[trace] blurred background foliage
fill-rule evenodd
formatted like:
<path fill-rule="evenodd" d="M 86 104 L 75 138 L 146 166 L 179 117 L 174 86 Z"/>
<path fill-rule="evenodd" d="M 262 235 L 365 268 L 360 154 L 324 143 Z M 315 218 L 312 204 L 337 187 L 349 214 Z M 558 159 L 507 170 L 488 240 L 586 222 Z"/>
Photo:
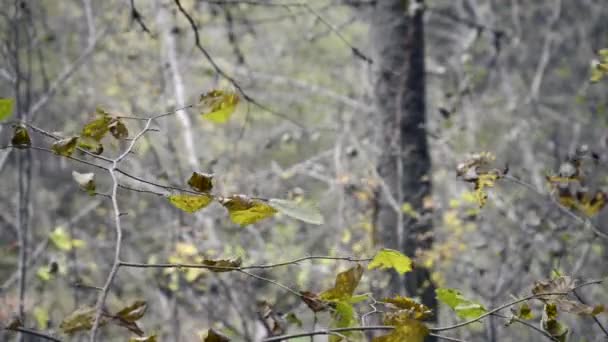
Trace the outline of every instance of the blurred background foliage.
<path fill-rule="evenodd" d="M 234 116 L 225 125 L 205 121 L 191 108 L 157 122 L 158 131 L 146 134 L 122 165 L 129 173 L 167 185 L 185 187 L 192 170 L 215 174 L 216 191 L 316 202 L 326 221 L 317 227 L 281 215 L 244 228 L 232 223 L 218 203 L 193 216 L 179 211 L 160 196 L 124 190 L 119 191 L 124 227 L 123 260 L 137 262 L 192 262 L 197 254 L 212 258 L 241 257 L 245 264 L 265 264 L 310 255 L 369 257 L 383 244 L 374 240 L 374 192 L 380 182 L 375 171 L 383 134 L 371 95 L 374 66 L 352 52 L 354 48 L 373 60 L 374 42 L 369 39 L 369 5 L 365 1 L 313 0 L 305 7 L 287 5 L 293 1 L 252 1 L 226 5 L 229 1 L 181 0 L 182 4 L 198 25 L 201 42 L 217 64 L 265 109 L 242 99 Z M 434 225 L 434 247 L 418 255 L 418 262 L 431 268 L 437 286 L 457 288 L 489 309 L 530 291 L 532 284 L 557 272 L 581 279 L 600 278 L 606 273 L 606 241 L 552 205 L 545 175 L 556 174 L 567 158 L 586 148 L 598 156 L 585 170 L 589 189 L 605 189 L 608 135 L 607 82 L 590 83 L 591 63 L 599 58 L 596 51 L 608 45 L 608 8 L 603 0 L 562 1 L 428 0 L 425 18 L 427 46 L 428 132 L 433 168 L 433 195 L 427 203 Z M 21 58 L 29 55 L 31 99 L 28 121 L 48 131 L 72 135 L 93 118 L 98 107 L 115 114 L 148 116 L 196 102 L 201 94 L 212 89 L 233 89 L 195 46 L 193 29 L 172 0 L 130 1 L 48 0 L 25 3 L 27 14 L 17 18 L 11 0 L 2 5 L 0 94 L 12 98 L 15 85 L 12 34 L 20 26 Z M 110 203 L 102 196 L 89 196 L 72 180 L 72 172 L 94 172 L 89 167 L 40 151 L 32 151 L 26 314 L 31 326 L 55 331 L 63 318 L 81 305 L 93 305 L 98 291 L 89 287 L 103 284 L 113 257 L 113 224 Z M 161 341 L 191 341 L 206 328 L 213 328 L 237 340 L 259 340 L 267 333 L 259 317 L 259 300 L 271 302 L 276 312 L 294 314 L 308 329 L 314 316 L 299 299 L 270 284 L 241 276 L 196 270 L 122 268 L 108 297 L 107 306 L 115 310 L 136 299 L 146 299 L 149 308 L 141 323 L 146 332 L 156 332 Z M 17 309 L 17 152 L 0 150 L 0 218 L 0 321 L 8 320 Z M 534 188 L 536 192 L 507 179 L 488 190 L 488 204 L 480 209 L 468 184 L 456 179 L 456 165 L 471 152 L 492 151 L 500 168 L 508 164 L 510 174 Z M 318 292 L 332 286 L 336 273 L 350 266 L 348 262 L 307 262 L 260 273 L 293 288 Z M 453 332 L 453 336 L 469 340 L 536 341 L 539 333 L 516 325 L 506 327 L 498 317 L 490 317 L 484 322 Z M 601 333 L 594 322 L 565 316 L 576 341 L 595 341 Z M 380 271 L 367 271 L 358 292 L 382 288 L 387 283 Z M 608 302 L 606 285 L 586 288 L 582 297 L 595 304 Z M 105 340 L 124 340 L 125 331 L 101 328 Z M 108 139 L 104 155 L 115 156 L 125 146 Z M 606 232 L 608 214 L 604 210 L 590 219 Z M 99 173 L 96 191 L 109 192 L 110 178 Z M 458 321 L 453 314 L 442 309 L 439 321 L 446 324 Z M 10 139 L 11 127 L 1 126 L 0 137 L 3 147 Z M 130 133 L 142 129 L 142 122 L 126 121 Z M 33 145 L 49 144 L 42 135 L 32 135 Z M 403 204 L 406 215 L 417 215 L 422 210 Z M 365 302 L 357 306 L 363 313 L 371 309 Z M 11 339 L 9 332 L 0 332 L 0 339 Z"/>

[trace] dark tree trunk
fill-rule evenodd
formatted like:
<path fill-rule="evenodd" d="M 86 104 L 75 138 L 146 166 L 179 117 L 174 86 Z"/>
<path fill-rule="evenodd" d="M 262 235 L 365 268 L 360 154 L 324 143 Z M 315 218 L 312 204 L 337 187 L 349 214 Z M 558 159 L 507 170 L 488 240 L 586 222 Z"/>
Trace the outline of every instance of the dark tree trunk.
<path fill-rule="evenodd" d="M 382 123 L 383 145 L 378 167 L 378 171 L 386 186 L 378 192 L 378 201 L 376 222 L 378 242 L 386 247 L 397 249 L 412 257 L 417 250 L 431 248 L 431 222 L 424 213 L 423 203 L 425 198 L 431 194 L 430 173 L 431 164 L 426 136 L 424 35 L 423 26 L 423 6 L 422 1 L 410 4 L 403 0 L 383 0 L 377 2 L 372 21 L 372 37 L 376 53 L 374 66 L 377 71 L 375 90 L 376 107 Z M 390 290 L 395 294 L 406 291 L 409 296 L 421 297 L 423 303 L 436 310 L 436 303 L 433 286 L 430 280 L 429 271 L 420 266 L 414 271 L 402 277 L 393 274 L 391 278 Z M 409 203 L 420 215 L 418 219 L 402 214 L 401 207 L 403 203 Z"/>

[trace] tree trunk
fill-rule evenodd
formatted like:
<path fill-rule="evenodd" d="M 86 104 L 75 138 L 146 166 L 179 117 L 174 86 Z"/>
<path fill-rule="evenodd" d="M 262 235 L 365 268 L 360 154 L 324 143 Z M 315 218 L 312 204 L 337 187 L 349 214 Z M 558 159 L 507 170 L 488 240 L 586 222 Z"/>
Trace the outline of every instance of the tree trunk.
<path fill-rule="evenodd" d="M 431 229 L 430 215 L 424 215 L 424 201 L 431 193 L 430 173 L 431 163 L 426 137 L 424 39 L 423 22 L 423 2 L 419 1 L 408 5 L 405 0 L 385 0 L 377 2 L 372 18 L 372 37 L 376 53 L 374 67 L 378 70 L 375 86 L 376 109 L 380 118 L 383 137 L 382 154 L 379 159 L 378 170 L 387 190 L 378 194 L 376 222 L 377 232 L 377 241 L 387 247 L 400 250 L 411 257 L 415 256 L 416 250 L 430 248 L 432 241 L 430 237 Z M 400 278 L 396 273 L 391 276 L 390 289 L 393 295 L 405 290 L 409 296 L 418 297 L 432 309 L 436 309 L 436 301 L 429 271 L 418 266 L 414 271 Z M 416 218 L 404 214 L 400 207 L 407 202 L 418 214 Z"/>

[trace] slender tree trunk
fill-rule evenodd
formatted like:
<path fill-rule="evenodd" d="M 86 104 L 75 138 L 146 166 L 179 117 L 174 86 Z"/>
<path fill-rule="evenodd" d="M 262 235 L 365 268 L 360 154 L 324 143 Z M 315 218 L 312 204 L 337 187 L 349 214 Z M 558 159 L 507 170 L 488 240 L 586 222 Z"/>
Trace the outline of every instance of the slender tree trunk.
<path fill-rule="evenodd" d="M 430 248 L 432 242 L 430 235 L 432 229 L 429 215 L 424 215 L 424 201 L 431 193 L 431 164 L 426 135 L 424 35 L 423 24 L 423 1 L 411 2 L 400 0 L 383 0 L 377 2 L 372 18 L 372 36 L 376 53 L 374 66 L 378 71 L 375 86 L 376 107 L 379 115 L 383 137 L 382 154 L 379 159 L 378 170 L 379 174 L 391 193 L 379 192 L 376 220 L 377 234 L 378 241 L 387 247 L 400 250 L 413 258 L 417 250 Z M 406 274 L 404 278 L 393 273 L 390 283 L 390 290 L 395 294 L 405 290 L 409 296 L 421 297 L 422 302 L 432 308 L 436 309 L 436 301 L 429 271 L 419 266 L 413 272 Z M 417 219 L 403 213 L 400 206 L 404 203 L 409 203 L 418 214 Z"/>

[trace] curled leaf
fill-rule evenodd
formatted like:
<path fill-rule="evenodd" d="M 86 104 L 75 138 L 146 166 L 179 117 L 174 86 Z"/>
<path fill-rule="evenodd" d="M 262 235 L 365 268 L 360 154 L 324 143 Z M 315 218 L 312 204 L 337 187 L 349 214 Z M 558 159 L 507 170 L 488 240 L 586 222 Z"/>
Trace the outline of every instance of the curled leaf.
<path fill-rule="evenodd" d="M 213 272 L 229 272 L 236 268 L 240 267 L 242 263 L 242 259 L 240 257 L 235 259 L 223 259 L 215 260 L 207 259 L 203 260 L 202 264 L 209 266 L 212 266 L 208 269 Z"/>
<path fill-rule="evenodd" d="M 473 319 L 478 317 L 486 313 L 487 311 L 483 305 L 467 299 L 463 297 L 461 293 L 458 290 L 446 288 L 440 288 L 436 290 L 436 295 L 437 299 L 446 304 L 455 311 L 458 316 L 463 319 Z"/>
<path fill-rule="evenodd" d="M 92 139 L 98 142 L 109 132 L 109 126 L 113 120 L 111 116 L 99 109 L 98 112 L 102 112 L 102 116 L 86 124 L 83 128 L 81 132 L 81 137 L 87 137 Z"/>
<path fill-rule="evenodd" d="M 115 119 L 108 125 L 110 132 L 114 138 L 118 139 L 118 140 L 127 138 L 129 134 L 128 130 L 125 124 L 119 119 Z"/>
<path fill-rule="evenodd" d="M 95 308 L 87 307 L 83 307 L 75 311 L 66 317 L 59 326 L 62 331 L 67 334 L 72 334 L 79 331 L 86 331 L 92 328 L 94 322 L 95 312 L 96 312 Z M 99 324 L 104 324 L 107 322 L 103 319 Z"/>
<path fill-rule="evenodd" d="M 76 148 L 79 138 L 78 136 L 68 138 L 59 140 L 52 144 L 52 150 L 55 154 L 68 157 L 72 155 Z"/>
<path fill-rule="evenodd" d="M 193 172 L 192 175 L 188 181 L 188 185 L 194 190 L 200 192 L 210 192 L 213 187 L 213 174 L 208 174 Z"/>
<path fill-rule="evenodd" d="M 127 322 L 134 322 L 142 318 L 146 312 L 147 306 L 146 301 L 137 300 L 132 304 L 122 309 L 114 315 Z"/>
<path fill-rule="evenodd" d="M 73 170 L 72 175 L 73 177 L 82 190 L 86 191 L 89 195 L 93 195 L 95 194 L 96 186 L 94 180 L 94 173 L 81 173 L 74 171 Z"/>
<path fill-rule="evenodd" d="M 26 148 L 31 146 L 31 140 L 28 132 L 25 126 L 21 125 L 16 125 L 14 128 L 14 132 L 11 141 L 12 146 L 13 146 L 17 148 Z"/>

